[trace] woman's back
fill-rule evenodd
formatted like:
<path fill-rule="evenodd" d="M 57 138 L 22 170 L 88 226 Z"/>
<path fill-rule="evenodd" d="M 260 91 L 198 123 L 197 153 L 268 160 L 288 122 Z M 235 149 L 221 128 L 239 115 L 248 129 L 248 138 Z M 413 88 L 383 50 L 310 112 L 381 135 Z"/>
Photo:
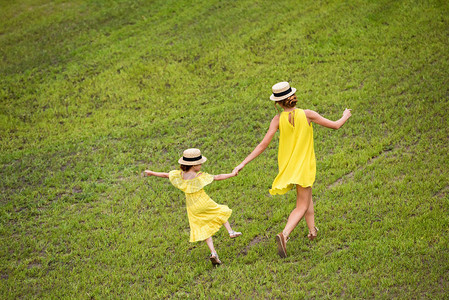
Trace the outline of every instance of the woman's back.
<path fill-rule="evenodd" d="M 279 173 L 274 182 L 273 187 L 270 191 L 271 194 L 283 194 L 292 188 L 294 184 L 298 184 L 304 187 L 308 187 L 313 185 L 315 179 L 316 169 L 316 164 L 313 139 L 313 125 L 308 123 L 304 110 L 300 109 L 296 109 L 292 111 L 285 111 L 281 113 L 279 121 L 280 139 L 279 144 L 278 157 Z"/>

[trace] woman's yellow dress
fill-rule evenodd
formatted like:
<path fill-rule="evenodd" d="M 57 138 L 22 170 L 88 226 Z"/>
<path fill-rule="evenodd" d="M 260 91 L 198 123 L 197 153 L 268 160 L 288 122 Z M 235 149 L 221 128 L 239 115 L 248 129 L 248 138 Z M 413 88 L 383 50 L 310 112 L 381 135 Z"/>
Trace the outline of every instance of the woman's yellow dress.
<path fill-rule="evenodd" d="M 278 160 L 279 172 L 273 183 L 272 187 L 269 191 L 271 195 L 280 194 L 284 194 L 297 185 L 304 187 L 312 187 L 315 180 L 316 170 L 316 163 L 313 139 L 313 125 L 308 123 L 304 110 L 300 109 L 294 109 L 294 126 L 289 121 L 289 112 L 282 112 L 280 116 L 279 125 L 280 135 L 278 155 Z"/>
<path fill-rule="evenodd" d="M 186 205 L 190 228 L 190 242 L 202 241 L 214 235 L 228 219 L 231 216 L 232 210 L 225 205 L 219 205 L 212 200 L 205 192 L 203 187 L 209 184 L 214 180 L 214 176 L 206 173 L 202 173 L 195 178 L 186 180 L 182 178 L 182 170 L 174 170 L 169 172 L 169 180 L 175 187 L 183 191 L 186 196 Z"/>

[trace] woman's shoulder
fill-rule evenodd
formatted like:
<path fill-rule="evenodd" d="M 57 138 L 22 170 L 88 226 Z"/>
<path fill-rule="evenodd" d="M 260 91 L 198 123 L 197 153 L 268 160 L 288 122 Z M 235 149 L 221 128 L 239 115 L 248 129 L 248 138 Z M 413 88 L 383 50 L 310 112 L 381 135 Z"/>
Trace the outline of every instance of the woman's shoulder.
<path fill-rule="evenodd" d="M 281 114 L 278 114 L 274 116 L 270 123 L 270 127 L 269 130 L 277 130 L 279 126 L 280 120 L 280 118 Z"/>
<path fill-rule="evenodd" d="M 284 114 L 288 114 L 294 111 L 294 112 L 298 112 L 305 111 L 304 109 L 295 107 L 293 110 L 285 111 L 286 110 L 282 111 L 282 112 L 276 116 L 280 116 L 279 117 Z"/>
<path fill-rule="evenodd" d="M 284 111 L 274 117 L 277 117 L 277 121 L 278 120 L 281 118 L 287 118 L 285 117 L 293 112 L 295 115 L 298 114 L 302 114 L 306 111 L 300 108 L 295 108 L 294 110 Z M 274 118 L 273 119 L 274 121 Z"/>
<path fill-rule="evenodd" d="M 303 111 L 306 116 L 308 117 L 314 114 L 316 114 L 316 112 L 312 110 L 308 109 L 304 109 Z"/>
<path fill-rule="evenodd" d="M 276 122 L 278 123 L 280 119 L 282 114 L 284 113 L 282 112 L 280 113 L 275 115 L 272 119 L 271 123 L 274 123 L 272 122 L 276 123 Z"/>

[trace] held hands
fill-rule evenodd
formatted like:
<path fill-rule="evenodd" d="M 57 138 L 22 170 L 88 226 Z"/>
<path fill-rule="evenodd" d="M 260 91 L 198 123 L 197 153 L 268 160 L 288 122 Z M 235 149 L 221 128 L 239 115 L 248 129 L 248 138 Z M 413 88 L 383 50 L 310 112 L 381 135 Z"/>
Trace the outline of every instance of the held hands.
<path fill-rule="evenodd" d="M 243 164 L 239 164 L 238 166 L 234 168 L 233 173 L 236 173 L 236 175 L 238 174 L 240 170 L 242 170 L 244 166 Z"/>
<path fill-rule="evenodd" d="M 214 176 L 214 180 L 220 181 L 218 180 L 224 180 L 232 177 L 237 176 L 237 173 L 233 171 L 234 172 L 229 173 L 216 175 Z"/>

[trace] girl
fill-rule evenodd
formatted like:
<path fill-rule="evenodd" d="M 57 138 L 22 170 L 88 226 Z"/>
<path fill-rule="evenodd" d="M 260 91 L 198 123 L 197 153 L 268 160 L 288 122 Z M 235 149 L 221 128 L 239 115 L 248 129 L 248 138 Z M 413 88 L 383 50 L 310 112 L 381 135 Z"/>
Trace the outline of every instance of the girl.
<path fill-rule="evenodd" d="M 273 94 L 269 98 L 280 106 L 284 111 L 274 117 L 265 136 L 261 142 L 233 171 L 237 173 L 247 164 L 263 152 L 268 146 L 277 130 L 280 130 L 278 157 L 279 173 L 275 179 L 269 192 L 273 195 L 278 194 L 284 194 L 295 187 L 297 192 L 296 207 L 290 214 L 285 227 L 276 237 L 278 248 L 278 254 L 283 258 L 287 256 L 286 245 L 290 234 L 304 215 L 309 231 L 308 238 L 312 240 L 316 238 L 318 230 L 315 226 L 312 196 L 312 186 L 315 180 L 316 164 L 313 141 L 313 131 L 312 122 L 328 128 L 338 129 L 346 122 L 351 115 L 351 109 L 345 109 L 341 118 L 336 121 L 328 120 L 313 110 L 304 110 L 295 108 L 297 101 L 295 88 L 291 88 L 288 82 L 279 82 L 272 87 Z"/>
<path fill-rule="evenodd" d="M 205 192 L 203 187 L 209 184 L 214 180 L 224 180 L 237 175 L 235 172 L 227 174 L 211 175 L 206 173 L 200 172 L 202 164 L 208 159 L 201 155 L 200 149 L 187 149 L 179 160 L 180 170 L 174 170 L 167 173 L 163 173 L 146 170 L 145 176 L 155 176 L 168 178 L 173 185 L 184 192 L 186 196 L 186 201 L 187 211 L 190 227 L 190 242 L 193 242 L 205 240 L 211 252 L 210 259 L 213 265 L 219 265 L 221 262 L 215 250 L 212 239 L 212 235 L 214 234 L 224 225 L 228 232 L 231 239 L 242 235 L 242 233 L 233 231 L 228 221 L 233 210 L 224 205 L 219 205 L 212 200 Z"/>

